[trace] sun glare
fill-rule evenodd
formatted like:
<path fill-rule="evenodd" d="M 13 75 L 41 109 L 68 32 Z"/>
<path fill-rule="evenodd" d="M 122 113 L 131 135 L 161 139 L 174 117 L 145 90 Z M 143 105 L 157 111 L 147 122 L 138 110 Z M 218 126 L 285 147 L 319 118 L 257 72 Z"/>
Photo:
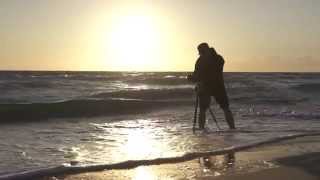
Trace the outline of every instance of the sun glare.
<path fill-rule="evenodd" d="M 114 22 L 109 34 L 108 41 L 108 57 L 112 62 L 112 66 L 118 69 L 133 70 L 143 70 L 147 69 L 156 64 L 155 56 L 159 48 L 160 42 L 160 34 L 152 17 L 144 15 L 128 15 L 120 18 Z"/>

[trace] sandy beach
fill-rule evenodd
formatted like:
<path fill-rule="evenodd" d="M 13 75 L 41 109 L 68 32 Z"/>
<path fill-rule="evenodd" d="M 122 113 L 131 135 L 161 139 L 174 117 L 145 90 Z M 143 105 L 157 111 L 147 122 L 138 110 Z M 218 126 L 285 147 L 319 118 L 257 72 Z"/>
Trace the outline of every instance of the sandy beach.
<path fill-rule="evenodd" d="M 269 179 L 294 180 L 310 180 L 319 179 L 320 175 L 320 170 L 318 165 L 320 162 L 320 151 L 319 136 L 312 137 L 304 137 L 264 146 L 240 152 L 228 154 L 221 156 L 202 157 L 197 159 L 180 163 L 166 164 L 147 166 L 141 166 L 132 169 L 116 170 L 110 170 L 61 176 L 49 177 L 43 179 L 85 180 L 120 179 L 215 179 L 220 180 L 243 179 L 258 179 L 265 180 Z"/>

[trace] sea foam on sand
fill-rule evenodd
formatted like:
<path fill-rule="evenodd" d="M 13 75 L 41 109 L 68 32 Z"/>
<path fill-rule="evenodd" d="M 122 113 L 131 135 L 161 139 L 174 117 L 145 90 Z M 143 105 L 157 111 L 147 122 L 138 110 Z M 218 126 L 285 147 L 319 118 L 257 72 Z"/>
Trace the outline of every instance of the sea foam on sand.
<path fill-rule="evenodd" d="M 44 179 L 60 179 L 75 180 L 79 179 L 83 180 L 90 179 L 282 179 L 318 179 L 320 176 L 320 168 L 318 165 L 320 161 L 320 154 L 319 133 L 294 135 L 279 137 L 279 141 L 274 138 L 263 142 L 253 143 L 246 145 L 236 146 L 216 151 L 200 153 L 186 156 L 185 161 L 181 160 L 173 161 L 160 160 L 158 164 L 146 161 L 144 165 L 119 167 L 114 169 L 94 172 L 94 169 L 103 169 L 98 166 L 94 167 L 80 167 L 79 169 L 84 170 L 80 174 L 70 175 L 65 174 L 43 178 Z M 73 173 L 65 171 L 69 174 L 75 174 Z M 220 154 L 217 156 L 211 156 L 211 155 Z"/>
<path fill-rule="evenodd" d="M 84 180 L 95 179 L 99 180 L 106 179 L 217 179 L 221 180 L 242 179 L 258 179 L 265 180 L 270 179 L 274 180 L 278 179 L 285 180 L 287 179 L 294 180 L 302 179 L 307 180 L 319 179 L 320 175 L 320 169 L 319 165 L 320 161 L 320 151 L 319 136 L 313 136 L 311 137 L 303 137 L 284 141 L 277 143 L 230 154 L 215 156 L 202 157 L 192 160 L 180 163 L 145 166 L 140 166 L 136 168 L 125 170 L 110 170 L 88 173 L 84 173 L 73 175 L 57 176 L 58 179 L 76 180 L 80 179 Z M 51 177 L 47 179 L 53 179 Z"/>

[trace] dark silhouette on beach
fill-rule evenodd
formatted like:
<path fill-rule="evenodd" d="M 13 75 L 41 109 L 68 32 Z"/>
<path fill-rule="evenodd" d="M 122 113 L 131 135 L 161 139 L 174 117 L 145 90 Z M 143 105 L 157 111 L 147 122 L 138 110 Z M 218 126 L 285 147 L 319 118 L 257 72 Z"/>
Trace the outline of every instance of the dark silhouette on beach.
<path fill-rule="evenodd" d="M 201 43 L 198 47 L 199 54 L 200 56 L 196 62 L 195 67 L 193 74 L 188 76 L 188 79 L 192 81 L 197 83 L 197 96 L 199 97 L 200 113 L 199 121 L 198 121 L 200 129 L 204 129 L 206 118 L 206 112 L 210 106 L 211 100 L 211 96 L 213 96 L 224 112 L 225 118 L 227 122 L 230 129 L 235 129 L 235 125 L 233 116 L 231 111 L 229 107 L 229 102 L 228 98 L 224 84 L 223 71 L 224 61 L 223 57 L 216 52 L 214 48 L 210 48 L 207 43 Z"/>

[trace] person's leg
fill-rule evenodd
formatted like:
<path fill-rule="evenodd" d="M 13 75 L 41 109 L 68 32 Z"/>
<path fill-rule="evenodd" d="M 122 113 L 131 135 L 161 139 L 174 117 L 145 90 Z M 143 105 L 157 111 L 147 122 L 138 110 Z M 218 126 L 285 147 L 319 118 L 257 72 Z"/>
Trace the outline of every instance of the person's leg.
<path fill-rule="evenodd" d="M 226 94 L 225 89 L 220 90 L 222 91 L 218 91 L 218 93 L 216 93 L 215 98 L 217 102 L 220 106 L 223 109 L 225 118 L 230 129 L 235 129 L 235 124 L 234 120 L 233 115 L 229 107 L 229 103 L 228 98 Z"/>
<path fill-rule="evenodd" d="M 224 107 L 223 109 L 225 117 L 225 118 L 230 129 L 235 129 L 235 124 L 232 112 L 231 111 L 229 108 L 230 107 Z"/>
<path fill-rule="evenodd" d="M 204 129 L 206 120 L 206 112 L 209 106 L 211 101 L 211 97 L 207 95 L 199 95 L 200 101 L 200 112 L 199 119 L 198 124 L 199 122 L 199 127 L 200 129 Z"/>
<path fill-rule="evenodd" d="M 199 123 L 198 121 L 199 125 L 200 130 L 201 129 L 204 129 L 206 118 L 206 112 L 207 108 L 202 108 L 200 106 L 200 108 Z"/>

